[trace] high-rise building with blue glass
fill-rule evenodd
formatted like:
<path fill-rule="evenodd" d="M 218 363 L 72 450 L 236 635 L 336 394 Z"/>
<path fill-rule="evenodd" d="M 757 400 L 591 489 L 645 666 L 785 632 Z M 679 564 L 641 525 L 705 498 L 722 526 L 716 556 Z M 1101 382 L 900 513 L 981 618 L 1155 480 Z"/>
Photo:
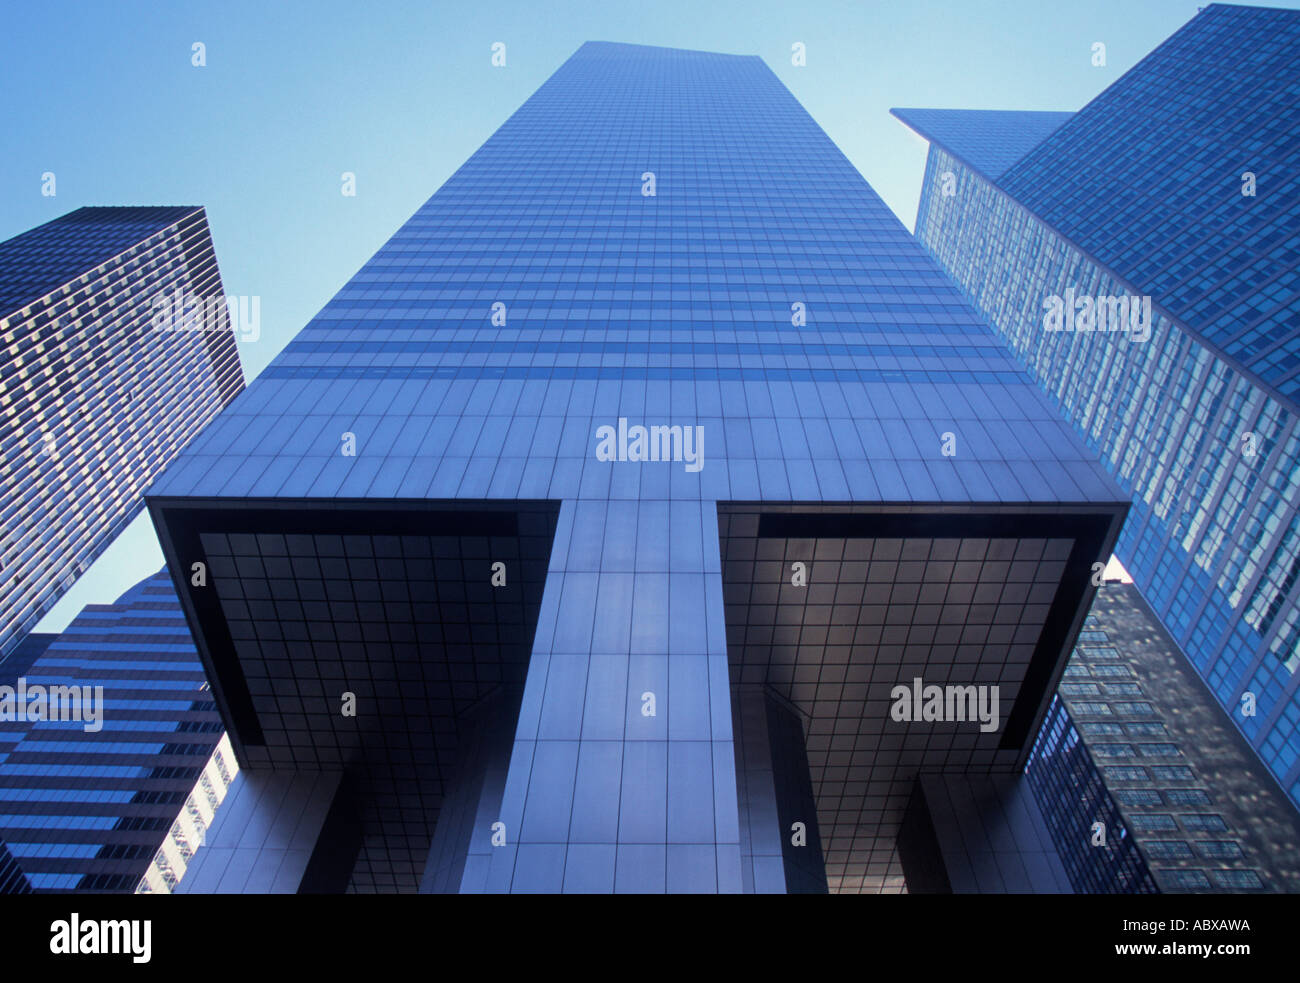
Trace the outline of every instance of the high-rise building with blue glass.
<path fill-rule="evenodd" d="M 144 506 L 142 490 L 192 436 L 244 387 L 232 326 L 204 210 L 196 207 L 84 207 L 0 244 L 0 408 L 3 537 L 0 556 L 0 891 L 91 891 L 169 890 L 176 885 L 236 767 L 227 743 L 228 770 L 215 752 L 223 731 L 169 578 L 160 574 L 127 591 L 114 605 L 91 605 L 61 634 L 35 633 L 35 624 Z"/>
<path fill-rule="evenodd" d="M 193 435 L 243 388 L 243 379 L 205 211 L 197 207 L 88 207 L 79 209 L 0 244 L 0 660 L 11 654 L 61 596 L 143 508 L 142 490 Z"/>
<path fill-rule="evenodd" d="M 581 47 L 411 218 L 153 484 L 147 501 L 242 771 L 181 891 L 721 892 L 1071 889 L 1045 837 L 962 838 L 974 819 L 1024 832 L 1034 810 L 1018 780 L 1093 594 L 1092 567 L 1109 556 L 1127 509 L 1126 497 L 980 317 L 760 58 L 594 42 Z"/>
<path fill-rule="evenodd" d="M 47 640 L 43 652 L 0 692 L 0 893 L 26 889 L 51 892 L 168 892 L 178 884 L 238 769 L 170 580 L 165 570 L 133 586 L 111 605 L 88 605 L 64 631 Z M 59 718 L 34 708 L 52 706 L 56 695 L 79 712 Z M 5 872 L 11 865 L 20 876 L 11 880 Z"/>
<path fill-rule="evenodd" d="M 1300 803 L 1300 521 L 1300 269 L 1296 225 L 1300 210 L 1300 106 L 1300 11 L 1212 4 L 1076 114 L 906 110 L 894 113 L 931 142 L 915 234 L 992 325 L 1133 502 L 1116 550 L 1147 603 L 1285 793 Z"/>

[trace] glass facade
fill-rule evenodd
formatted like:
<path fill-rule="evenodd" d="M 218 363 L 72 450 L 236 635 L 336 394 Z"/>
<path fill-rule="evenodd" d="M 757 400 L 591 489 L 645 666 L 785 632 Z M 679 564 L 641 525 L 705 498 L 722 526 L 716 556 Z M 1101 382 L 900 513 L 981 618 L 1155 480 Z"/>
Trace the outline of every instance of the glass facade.
<path fill-rule="evenodd" d="M 22 871 L 2 843 L 0 843 L 0 894 L 20 894 L 31 893 L 31 887 Z"/>
<path fill-rule="evenodd" d="M 83 710 L 78 719 L 39 719 L 34 712 L 0 714 L 0 841 L 32 890 L 62 892 L 131 892 L 145 878 L 155 890 L 169 890 L 179 878 L 238 769 L 169 578 L 164 570 L 134 586 L 111 605 L 89 605 L 21 675 L 30 706 L 38 693 L 79 693 Z M 102 687 L 97 722 L 85 711 L 96 687 Z"/>
<path fill-rule="evenodd" d="M 0 244 L 0 479 L 3 483 L 0 514 L 0 660 L 10 654 L 63 593 L 143 507 L 142 490 L 187 441 L 243 388 L 233 334 L 225 317 L 224 294 L 204 211 L 194 207 L 85 207 Z M 221 297 L 217 321 L 198 331 L 192 318 L 160 316 L 175 300 Z"/>
<path fill-rule="evenodd" d="M 829 891 L 903 891 L 896 830 L 920 764 L 1013 775 L 1021 768 L 1091 594 L 1088 570 L 1109 554 L 1125 511 L 1124 495 L 999 340 L 760 58 L 590 42 L 569 59 L 411 218 L 164 473 L 150 491 L 149 505 L 244 776 L 296 769 L 344 769 L 326 830 L 360 829 L 339 883 L 346 890 L 647 892 L 781 890 L 821 880 L 783 852 L 777 818 L 816 826 Z M 890 718 L 891 690 L 924 672 L 926 683 L 1002 687 L 997 724 Z M 753 726 L 754 747 L 737 749 L 733 687 L 775 692 L 780 727 Z M 814 792 L 797 817 L 770 801 L 775 787 Z M 232 850 L 227 883 L 246 883 L 253 860 Z M 737 761 L 747 773 L 745 812 L 737 810 Z"/>
<path fill-rule="evenodd" d="M 1059 856 L 1076 893 L 1158 893 L 1158 888 L 1109 788 L 1093 751 L 1084 741 L 1068 707 L 1057 694 L 1035 742 L 1026 775 L 1050 831 Z"/>
<path fill-rule="evenodd" d="M 1300 73 L 1300 11 L 1212 4 L 1009 169 L 998 184 L 1009 195 L 1104 266 L 1119 272 L 1139 293 L 1153 295 L 1165 311 L 1293 405 L 1300 397 L 1300 353 L 1295 344 L 1300 325 L 1300 273 L 1294 219 L 1300 192 L 1300 108 L 1294 96 Z M 1116 141 L 1130 152 L 1116 153 Z"/>
<path fill-rule="evenodd" d="M 1135 68 L 1012 164 L 982 154 L 969 114 L 945 126 L 944 111 L 897 111 L 932 140 L 916 227 L 917 237 L 962 287 L 1132 499 L 1133 509 L 1115 550 L 1157 616 L 1292 800 L 1300 802 L 1300 699 L 1294 676 L 1300 661 L 1300 524 L 1300 451 L 1294 370 L 1300 357 L 1295 237 L 1297 154 L 1294 88 L 1300 78 L 1300 12 L 1216 5 L 1208 7 Z M 1095 316 L 1064 329 L 1050 312 L 1066 298 Z M 1136 152 L 1113 153 L 1116 133 Z M 944 133 L 955 134 L 956 151 L 943 144 Z"/>
<path fill-rule="evenodd" d="M 1057 693 L 1066 732 L 1081 745 L 1078 762 L 1090 761 L 1110 800 L 1103 811 L 1112 817 L 1118 811 L 1131 842 L 1145 859 L 1155 884 L 1164 892 L 1296 891 L 1300 882 L 1300 820 L 1286 795 L 1272 783 L 1261 763 L 1157 621 L 1133 585 L 1111 581 L 1099 591 Z M 1080 842 L 1094 818 L 1079 814 L 1067 832 Z M 1082 850 L 1079 863 L 1105 859 L 1094 850 Z M 1029 769 L 1055 767 L 1036 752 Z M 1060 744 L 1042 736 L 1038 747 L 1053 748 Z M 1102 884 L 1108 873 L 1104 866 L 1094 874 Z M 1034 784 L 1046 794 L 1049 790 L 1041 779 Z"/>
<path fill-rule="evenodd" d="M 181 882 L 200 847 L 205 845 L 206 835 L 238 772 L 238 766 L 228 739 L 223 733 L 212 749 L 211 755 L 197 776 L 166 836 L 154 855 L 152 861 L 135 887 L 135 893 L 172 893 Z"/>

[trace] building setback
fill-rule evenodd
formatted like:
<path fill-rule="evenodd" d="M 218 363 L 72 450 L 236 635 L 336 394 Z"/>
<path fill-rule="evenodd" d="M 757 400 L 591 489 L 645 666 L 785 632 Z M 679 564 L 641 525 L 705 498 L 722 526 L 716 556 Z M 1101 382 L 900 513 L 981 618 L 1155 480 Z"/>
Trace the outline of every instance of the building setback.
<path fill-rule="evenodd" d="M 1300 252 L 1293 232 L 1300 209 L 1300 114 L 1292 94 L 1300 79 L 1300 11 L 1211 5 L 1076 114 L 1031 114 L 905 109 L 894 114 L 931 142 L 915 234 L 991 323 L 1133 502 L 1116 550 L 1146 602 L 1293 803 L 1300 802 L 1300 587 L 1300 429 Z"/>
<path fill-rule="evenodd" d="M 1018 779 L 1092 595 L 1091 565 L 1108 557 L 1127 508 L 1125 496 L 948 280 L 761 59 L 593 41 L 584 45 L 421 207 L 150 488 L 149 507 L 242 771 L 180 890 L 527 892 L 903 891 L 908 875 L 896 841 L 921 773 L 973 789 L 995 781 L 1030 816 Z M 895 718 L 893 691 L 914 681 L 998 698 L 997 720 Z M 1070 889 L 1045 840 L 977 862 L 1007 863 L 1002 889 Z M 917 872 L 944 865 L 948 826 L 933 822 L 908 847 Z M 284 833 L 250 844 L 240 831 L 261 821 Z"/>
<path fill-rule="evenodd" d="M 187 441 L 243 388 L 243 378 L 224 304 L 224 293 L 204 211 L 196 207 L 83 207 L 0 244 L 0 484 L 0 659 L 5 658 L 143 507 L 142 491 Z M 206 307 L 213 317 L 204 325 L 197 302 L 217 299 Z"/>

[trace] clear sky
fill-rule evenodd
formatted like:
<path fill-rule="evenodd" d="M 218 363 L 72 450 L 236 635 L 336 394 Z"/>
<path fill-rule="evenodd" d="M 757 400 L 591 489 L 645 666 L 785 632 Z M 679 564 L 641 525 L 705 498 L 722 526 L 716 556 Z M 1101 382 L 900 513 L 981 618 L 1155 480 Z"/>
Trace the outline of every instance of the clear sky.
<path fill-rule="evenodd" d="M 84 205 L 198 204 L 206 207 L 227 294 L 260 297 L 261 338 L 239 347 L 250 380 L 410 215 L 584 40 L 609 40 L 761 55 L 909 229 L 913 224 L 926 145 L 887 113 L 894 106 L 1076 111 L 1195 14 L 1198 4 L 1187 0 L 979 0 L 860 2 L 691 0 L 560 2 L 290 2 L 230 0 L 178 5 L 86 1 L 7 4 L 0 38 L 1 240 Z M 87 603 L 104 603 L 163 564 L 151 523 L 143 514 L 44 619 L 39 630 L 58 631 Z M 340 194 L 340 174 L 356 174 L 356 197 Z M 56 174 L 56 198 L 40 194 L 44 172 Z M 506 67 L 491 65 L 493 42 L 506 44 Z M 791 65 L 793 43 L 806 45 L 806 67 Z M 206 66 L 191 65 L 194 42 L 206 45 Z M 1106 44 L 1106 66 L 1091 64 L 1095 41 Z"/>

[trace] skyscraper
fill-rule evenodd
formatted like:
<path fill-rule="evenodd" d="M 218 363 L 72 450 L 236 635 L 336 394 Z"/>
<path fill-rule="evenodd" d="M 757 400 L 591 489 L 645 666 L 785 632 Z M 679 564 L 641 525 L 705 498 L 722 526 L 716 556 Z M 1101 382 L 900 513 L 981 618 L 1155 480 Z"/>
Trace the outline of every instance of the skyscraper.
<path fill-rule="evenodd" d="M 131 892 L 144 882 L 148 891 L 169 891 L 180 879 L 237 770 L 168 574 L 160 572 L 132 587 L 111 605 L 88 605 L 21 675 L 22 696 L 6 692 L 0 705 L 0 841 L 31 888 L 39 891 Z M 53 700 L 57 691 L 65 704 L 77 702 L 76 719 L 41 719 L 30 708 Z"/>
<path fill-rule="evenodd" d="M 179 449 L 243 388 L 243 379 L 225 307 L 225 297 L 204 211 L 195 207 L 105 207 L 79 209 L 0 244 L 0 460 L 2 537 L 0 541 L 0 659 L 11 653 L 54 603 L 143 507 L 142 491 Z"/>
<path fill-rule="evenodd" d="M 1147 603 L 1293 803 L 1300 802 L 1300 587 L 1300 429 L 1300 277 L 1295 225 L 1300 209 L 1300 148 L 1294 88 L 1300 83 L 1300 11 L 1211 4 L 1079 112 L 1071 115 L 896 109 L 897 116 L 931 142 L 915 234 L 996 329 L 1132 500 L 1133 510 L 1115 549 Z"/>
<path fill-rule="evenodd" d="M 1057 710 L 1062 733 L 1072 733 L 1069 755 L 1089 760 L 1066 770 L 1096 772 L 1092 786 L 1113 798 L 1106 839 L 1113 848 L 1117 835 L 1145 858 L 1154 882 L 1164 892 L 1296 891 L 1300 886 L 1300 819 L 1290 801 L 1268 778 L 1266 770 L 1131 584 L 1111 580 L 1098 592 L 1059 689 Z M 1107 855 L 1125 851 L 1095 849 L 1085 832 L 1104 815 L 1096 809 L 1085 820 L 1061 824 L 1057 852 L 1079 854 L 1079 867 L 1094 872 L 1094 885 L 1124 886 L 1124 878 L 1109 875 Z M 1059 770 L 1044 753 L 1052 739 L 1043 734 L 1028 766 L 1045 811 L 1067 806 L 1078 797 L 1036 780 L 1036 770 Z"/>
<path fill-rule="evenodd" d="M 148 503 L 242 772 L 181 890 L 618 891 L 902 891 L 907 874 L 896 841 L 911 803 L 939 802 L 970 816 L 1005 792 L 1017 822 L 1031 813 L 1015 782 L 1042 719 L 1127 508 L 1124 496 L 1011 356 L 823 132 L 758 58 L 591 42 L 569 59 L 390 240 L 151 487 Z M 1040 845 L 975 857 L 1002 890 L 1069 887 Z M 908 853 L 936 885 L 955 883 L 949 823 L 913 813 Z M 932 777 L 930 797 L 913 796 L 922 772 Z M 248 823 L 275 834 L 242 841 Z M 993 781 L 999 796 L 969 795 Z"/>

